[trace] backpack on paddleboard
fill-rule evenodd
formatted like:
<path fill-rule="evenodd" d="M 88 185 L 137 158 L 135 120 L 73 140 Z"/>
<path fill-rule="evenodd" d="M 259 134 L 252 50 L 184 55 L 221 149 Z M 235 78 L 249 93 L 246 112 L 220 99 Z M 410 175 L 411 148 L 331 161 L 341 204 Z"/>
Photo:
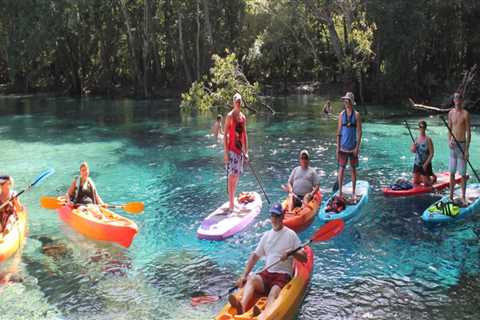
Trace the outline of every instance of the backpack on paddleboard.
<path fill-rule="evenodd" d="M 346 202 L 344 197 L 342 196 L 338 196 L 336 195 L 329 201 L 326 207 L 326 212 L 331 212 L 338 213 L 342 211 L 346 208 Z"/>
<path fill-rule="evenodd" d="M 390 189 L 396 191 L 404 190 L 408 190 L 413 188 L 413 184 L 409 181 L 405 179 L 398 179 L 394 184 L 390 185 Z"/>
<path fill-rule="evenodd" d="M 439 201 L 433 205 L 427 210 L 431 213 L 445 214 L 444 215 L 453 217 L 457 216 L 460 212 L 460 207 L 452 202 L 451 201 L 447 202 L 445 202 Z"/>

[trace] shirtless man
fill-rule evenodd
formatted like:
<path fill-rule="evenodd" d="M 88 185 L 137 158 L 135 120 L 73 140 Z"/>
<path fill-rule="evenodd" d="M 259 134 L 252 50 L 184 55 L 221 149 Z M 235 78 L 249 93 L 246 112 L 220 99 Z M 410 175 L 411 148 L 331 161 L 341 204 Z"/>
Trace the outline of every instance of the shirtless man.
<path fill-rule="evenodd" d="M 448 124 L 454 136 L 454 138 L 449 130 L 448 135 L 448 139 L 450 151 L 449 163 L 450 179 L 450 201 L 454 200 L 455 175 L 457 171 L 462 177 L 461 185 L 462 189 L 462 200 L 463 205 L 467 205 L 466 196 L 465 197 L 467 176 L 466 171 L 466 163 L 469 157 L 469 147 L 471 139 L 470 116 L 468 112 L 463 107 L 463 98 L 461 94 L 456 92 L 454 95 L 454 99 L 455 108 L 450 111 L 448 117 Z M 457 140 L 461 148 L 456 144 L 455 139 Z"/>

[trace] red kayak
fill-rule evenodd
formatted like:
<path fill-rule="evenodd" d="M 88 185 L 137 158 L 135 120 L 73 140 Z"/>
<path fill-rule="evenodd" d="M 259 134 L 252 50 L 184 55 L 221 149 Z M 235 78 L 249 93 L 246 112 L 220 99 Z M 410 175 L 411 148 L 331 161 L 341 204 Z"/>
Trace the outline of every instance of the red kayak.
<path fill-rule="evenodd" d="M 449 187 L 450 176 L 450 172 L 445 172 L 437 174 L 437 179 L 436 183 L 432 186 L 427 186 L 421 185 L 405 190 L 393 190 L 389 187 L 384 187 L 382 190 L 385 196 L 410 196 L 427 193 L 433 192 L 437 192 Z M 461 175 L 456 175 L 455 179 L 455 183 L 461 183 Z"/>

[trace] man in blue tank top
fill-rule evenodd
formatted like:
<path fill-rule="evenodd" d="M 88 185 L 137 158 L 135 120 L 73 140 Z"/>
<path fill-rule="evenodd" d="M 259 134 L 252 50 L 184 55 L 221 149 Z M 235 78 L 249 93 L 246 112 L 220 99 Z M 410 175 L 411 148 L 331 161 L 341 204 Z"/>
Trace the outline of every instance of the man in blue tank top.
<path fill-rule="evenodd" d="M 358 157 L 362 135 L 362 126 L 360 114 L 352 108 L 355 104 L 354 95 L 352 92 L 347 92 L 341 99 L 343 100 L 345 109 L 339 114 L 336 144 L 336 150 L 339 169 L 338 176 L 339 196 L 343 196 L 342 191 L 344 176 L 344 171 L 349 160 L 352 171 L 352 201 L 356 204 L 356 183 L 357 173 L 356 168 L 358 164 Z"/>

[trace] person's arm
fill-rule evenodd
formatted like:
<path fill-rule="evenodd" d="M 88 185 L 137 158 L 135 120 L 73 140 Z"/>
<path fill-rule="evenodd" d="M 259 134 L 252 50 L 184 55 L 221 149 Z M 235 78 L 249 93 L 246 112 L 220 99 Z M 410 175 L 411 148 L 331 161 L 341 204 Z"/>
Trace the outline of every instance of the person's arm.
<path fill-rule="evenodd" d="M 252 271 L 254 267 L 260 258 L 254 251 L 250 256 L 248 260 L 244 271 L 240 277 L 237 283 L 238 287 L 242 287 L 251 271 Z"/>
<path fill-rule="evenodd" d="M 15 208 L 17 212 L 20 212 L 24 210 L 24 208 L 19 199 L 20 198 L 14 198 L 12 201 Z"/>
<path fill-rule="evenodd" d="M 427 159 L 426 159 L 424 164 L 424 168 L 430 164 L 433 158 L 434 154 L 434 148 L 433 143 L 431 138 L 428 138 L 427 146 L 429 151 L 429 155 Z"/>
<path fill-rule="evenodd" d="M 355 155 L 358 156 L 362 139 L 362 134 L 363 132 L 362 127 L 362 123 L 361 116 L 359 112 L 355 112 L 356 119 L 357 123 L 356 127 L 357 131 L 357 144 L 355 148 Z"/>
<path fill-rule="evenodd" d="M 468 112 L 466 111 L 465 110 L 466 114 L 465 124 L 466 126 L 466 140 L 464 154 L 465 152 L 465 160 L 468 160 L 469 158 L 469 147 L 471 140 L 471 131 L 470 120 L 470 116 Z"/>
<path fill-rule="evenodd" d="M 245 142 L 245 146 L 242 146 L 243 150 L 244 153 L 246 158 L 248 159 L 248 142 L 247 125 L 247 120 L 245 116 L 244 117 L 244 126 Z"/>
<path fill-rule="evenodd" d="M 447 132 L 449 147 L 452 148 L 453 148 L 454 144 L 452 142 L 452 134 L 451 136 L 452 125 L 453 121 L 452 120 L 452 114 L 453 110 L 449 112 L 448 117 L 448 125 L 451 130 L 449 130 Z"/>
<path fill-rule="evenodd" d="M 341 135 L 342 121 L 342 116 L 344 111 L 343 111 L 339 113 L 338 123 L 337 127 L 336 140 L 336 151 L 337 157 L 338 159 L 338 154 L 340 150 L 340 139 Z"/>
<path fill-rule="evenodd" d="M 66 198 L 67 203 L 71 203 L 71 197 L 74 195 L 77 184 L 77 181 L 78 177 L 75 177 L 71 185 L 68 189 L 65 196 Z"/>
<path fill-rule="evenodd" d="M 94 195 L 96 203 L 99 205 L 103 205 L 104 203 L 102 199 L 101 198 L 98 193 L 95 185 L 93 181 L 89 177 L 89 182 L 93 190 Z"/>
<path fill-rule="evenodd" d="M 303 248 L 299 250 L 292 255 L 295 259 L 303 263 L 307 262 L 307 256 Z"/>
<path fill-rule="evenodd" d="M 225 117 L 224 133 L 225 131 L 224 138 L 224 160 L 225 164 L 227 164 L 229 159 L 228 156 L 228 142 L 229 136 L 230 118 L 230 114 L 227 114 L 226 119 Z"/>

